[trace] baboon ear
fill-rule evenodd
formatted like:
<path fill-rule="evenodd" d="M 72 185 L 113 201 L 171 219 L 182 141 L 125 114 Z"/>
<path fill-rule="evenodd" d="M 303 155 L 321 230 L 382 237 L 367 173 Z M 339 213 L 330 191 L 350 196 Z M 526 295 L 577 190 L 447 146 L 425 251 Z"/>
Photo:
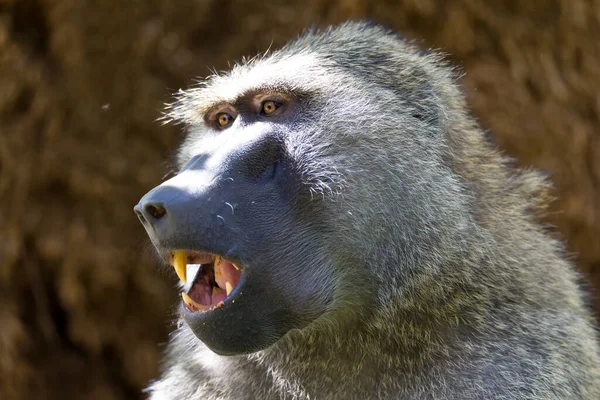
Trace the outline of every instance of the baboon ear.
<path fill-rule="evenodd" d="M 430 131 L 435 133 L 443 131 L 443 114 L 441 100 L 430 83 L 425 82 L 422 86 L 414 90 L 414 92 L 409 94 L 409 102 L 411 106 L 410 112 L 412 117 L 418 120 L 422 121 L 430 127 Z"/>
<path fill-rule="evenodd" d="M 398 75 L 388 74 L 383 77 L 380 77 L 379 84 L 388 89 L 392 89 L 400 101 L 403 111 L 414 119 L 418 126 L 427 128 L 427 130 L 432 136 L 438 134 L 444 130 L 445 120 L 444 104 L 434 85 L 430 82 L 435 82 L 434 78 L 430 77 L 425 71 L 414 69 L 409 71 L 401 71 Z"/>

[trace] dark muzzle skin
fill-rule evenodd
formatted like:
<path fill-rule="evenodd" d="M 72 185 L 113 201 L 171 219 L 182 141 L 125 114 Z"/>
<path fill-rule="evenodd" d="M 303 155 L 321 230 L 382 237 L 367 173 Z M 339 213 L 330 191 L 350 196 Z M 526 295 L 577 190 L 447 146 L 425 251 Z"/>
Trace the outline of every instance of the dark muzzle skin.
<path fill-rule="evenodd" d="M 239 283 L 239 290 L 232 292 L 231 297 L 220 307 L 213 311 L 191 313 L 182 303 L 181 308 L 183 318 L 195 335 L 214 352 L 220 355 L 229 355 L 246 354 L 267 348 L 293 327 L 294 313 L 291 307 L 286 306 L 285 300 L 274 291 L 266 287 L 259 276 L 254 276 L 250 269 L 244 273 Z"/>
<path fill-rule="evenodd" d="M 219 255 L 241 266 L 243 270 L 240 282 L 220 307 L 204 312 L 190 312 L 182 305 L 183 318 L 197 337 L 216 353 L 223 355 L 241 354 L 259 350 L 269 346 L 298 323 L 293 306 L 282 292 L 285 288 L 275 284 L 271 276 L 274 268 L 289 260 L 275 251 L 288 226 L 292 226 L 289 193 L 293 190 L 295 179 L 278 142 L 274 137 L 268 138 L 263 137 L 250 142 L 219 149 L 210 154 L 197 155 L 184 165 L 179 174 L 151 190 L 139 202 L 134 209 L 160 255 L 176 249 L 194 250 Z"/>

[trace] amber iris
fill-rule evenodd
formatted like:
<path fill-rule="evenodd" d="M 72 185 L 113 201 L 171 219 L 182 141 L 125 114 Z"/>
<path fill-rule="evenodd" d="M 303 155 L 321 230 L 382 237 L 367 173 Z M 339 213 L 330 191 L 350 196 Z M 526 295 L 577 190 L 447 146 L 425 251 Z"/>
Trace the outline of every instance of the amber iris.
<path fill-rule="evenodd" d="M 226 127 L 232 123 L 234 119 L 230 114 L 226 113 L 219 113 L 217 116 L 217 122 L 220 127 Z"/>
<path fill-rule="evenodd" d="M 271 114 L 276 111 L 279 106 L 278 104 L 273 101 L 265 101 L 262 106 L 262 110 L 264 114 L 268 115 Z"/>

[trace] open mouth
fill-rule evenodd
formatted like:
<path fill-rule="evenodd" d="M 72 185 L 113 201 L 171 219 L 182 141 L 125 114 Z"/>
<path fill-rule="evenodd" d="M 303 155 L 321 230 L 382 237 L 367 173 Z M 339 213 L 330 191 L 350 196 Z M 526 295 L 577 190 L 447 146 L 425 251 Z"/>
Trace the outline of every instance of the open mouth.
<path fill-rule="evenodd" d="M 222 306 L 236 288 L 243 270 L 235 264 L 217 255 L 189 250 L 176 250 L 169 253 L 170 262 L 183 284 L 182 298 L 187 310 L 191 312 L 202 312 L 211 311 L 218 307 Z"/>

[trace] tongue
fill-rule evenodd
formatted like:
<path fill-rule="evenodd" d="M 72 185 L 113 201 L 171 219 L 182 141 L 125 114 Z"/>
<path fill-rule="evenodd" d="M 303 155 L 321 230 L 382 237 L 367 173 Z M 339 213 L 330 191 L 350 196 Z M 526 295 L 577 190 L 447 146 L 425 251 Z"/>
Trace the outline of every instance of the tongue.
<path fill-rule="evenodd" d="M 227 296 L 227 295 L 224 291 L 219 288 L 214 287 L 213 289 L 211 301 L 211 305 L 218 305 L 219 302 L 224 301 Z"/>

